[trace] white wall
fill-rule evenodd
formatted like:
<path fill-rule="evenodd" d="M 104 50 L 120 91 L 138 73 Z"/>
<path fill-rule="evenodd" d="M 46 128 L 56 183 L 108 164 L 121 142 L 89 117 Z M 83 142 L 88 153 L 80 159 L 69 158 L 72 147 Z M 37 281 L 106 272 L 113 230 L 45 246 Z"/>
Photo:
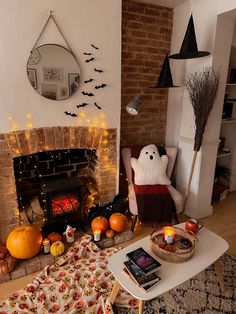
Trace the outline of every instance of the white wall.
<path fill-rule="evenodd" d="M 34 127 L 78 125 L 82 126 L 89 125 L 117 128 L 119 133 L 120 124 L 121 84 L 121 0 L 50 0 L 44 1 L 20 0 L 1 0 L 0 19 L 0 67 L 1 71 L 0 98 L 0 133 Z M 38 94 L 31 86 L 27 78 L 26 65 L 31 50 L 41 30 L 49 15 L 50 9 L 79 62 L 81 71 L 81 81 L 91 78 L 95 79 L 92 90 L 96 97 L 86 97 L 81 94 L 82 90 L 91 91 L 88 85 L 81 83 L 78 91 L 67 100 L 57 101 L 47 99 Z M 62 44 L 67 47 L 54 25 L 51 22 L 39 44 L 51 43 Z M 80 113 L 82 111 L 86 113 L 85 117 L 72 118 L 65 115 L 64 111 Z M 86 56 L 82 52 L 93 52 L 96 60 L 90 63 L 85 63 Z M 106 83 L 108 86 L 100 90 L 94 90 L 94 84 Z M 76 105 L 83 102 L 92 103 L 82 109 L 76 109 Z M 93 71 L 94 67 L 101 68 L 105 71 L 100 75 Z M 102 112 L 94 106 L 94 102 L 102 107 Z M 92 49 L 91 43 L 99 47 L 99 50 Z"/>
<path fill-rule="evenodd" d="M 215 105 L 209 117 L 204 136 L 202 148 L 198 155 L 186 208 L 186 213 L 196 218 L 207 216 L 212 213 L 211 199 L 215 165 L 215 158 L 218 145 L 219 132 L 224 93 L 224 86 L 227 74 L 228 62 L 232 37 L 234 18 L 232 13 L 219 25 L 218 14 L 226 12 L 236 7 L 236 1 L 226 0 L 192 0 L 175 8 L 174 13 L 171 53 L 179 52 L 191 13 L 193 14 L 197 41 L 198 45 L 198 50 L 210 51 L 212 55 L 202 58 L 183 60 L 172 60 L 172 69 L 173 77 L 176 78 L 175 83 L 184 85 L 189 72 L 201 71 L 206 66 L 212 66 L 221 71 L 221 83 Z M 172 89 L 169 93 L 166 140 L 167 144 L 179 147 L 179 155 L 177 163 L 177 187 L 183 194 L 186 188 L 193 154 L 193 149 L 195 129 L 193 110 L 184 86 L 176 92 Z"/>

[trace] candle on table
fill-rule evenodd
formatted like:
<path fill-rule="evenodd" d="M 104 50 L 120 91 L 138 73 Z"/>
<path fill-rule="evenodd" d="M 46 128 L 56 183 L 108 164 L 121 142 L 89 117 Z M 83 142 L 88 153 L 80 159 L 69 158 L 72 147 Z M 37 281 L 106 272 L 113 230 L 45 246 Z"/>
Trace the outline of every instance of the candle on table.
<path fill-rule="evenodd" d="M 163 229 L 164 241 L 168 244 L 172 244 L 174 241 L 175 236 L 176 232 L 175 228 L 170 226 L 165 226 Z"/>

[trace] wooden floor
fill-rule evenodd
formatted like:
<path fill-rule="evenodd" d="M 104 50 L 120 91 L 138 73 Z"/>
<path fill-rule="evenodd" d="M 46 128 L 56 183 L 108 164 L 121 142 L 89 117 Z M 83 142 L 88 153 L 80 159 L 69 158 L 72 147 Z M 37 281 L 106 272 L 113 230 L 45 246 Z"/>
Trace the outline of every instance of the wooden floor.
<path fill-rule="evenodd" d="M 216 233 L 225 239 L 229 244 L 229 248 L 228 253 L 236 257 L 236 191 L 228 195 L 226 199 L 214 205 L 214 211 L 213 215 L 200 220 L 204 222 L 204 226 Z M 0 285 L 0 302 L 4 301 L 4 300 L 14 292 L 22 288 L 31 281 L 35 274 L 32 274 L 27 276 L 1 284 Z M 140 224 L 136 226 L 135 232 L 134 239 L 125 243 L 126 246 L 130 243 L 150 234 L 154 227 L 141 225 Z M 182 221 L 184 221 L 185 217 L 181 217 Z"/>

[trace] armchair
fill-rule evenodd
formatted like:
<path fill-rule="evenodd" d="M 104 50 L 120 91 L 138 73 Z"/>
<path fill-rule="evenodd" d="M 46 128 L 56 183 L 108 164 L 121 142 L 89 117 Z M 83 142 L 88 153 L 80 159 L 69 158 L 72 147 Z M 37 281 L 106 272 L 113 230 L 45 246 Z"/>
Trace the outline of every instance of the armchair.
<path fill-rule="evenodd" d="M 131 151 L 131 147 L 126 147 L 121 149 L 121 154 L 124 165 L 128 183 L 129 208 L 132 215 L 132 219 L 131 230 L 133 231 L 135 227 L 137 221 L 138 213 L 138 206 L 134 188 L 133 176 L 131 164 Z M 167 188 L 174 202 L 176 210 L 173 214 L 173 218 L 174 218 L 176 223 L 178 223 L 178 217 L 176 213 L 178 213 L 182 211 L 183 198 L 181 194 L 170 184 Z M 169 159 L 167 169 L 167 175 L 169 179 L 173 169 L 177 154 L 177 147 L 165 147 L 166 153 Z"/>

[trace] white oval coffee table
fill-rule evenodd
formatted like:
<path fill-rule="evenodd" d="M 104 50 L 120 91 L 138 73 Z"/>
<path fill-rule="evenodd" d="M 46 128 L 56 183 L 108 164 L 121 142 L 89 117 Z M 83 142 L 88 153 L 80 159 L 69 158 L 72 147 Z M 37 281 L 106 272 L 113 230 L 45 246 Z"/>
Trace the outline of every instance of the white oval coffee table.
<path fill-rule="evenodd" d="M 122 287 L 126 290 L 133 296 L 139 300 L 139 313 L 142 313 L 143 300 L 150 300 L 155 298 L 174 288 L 193 277 L 205 269 L 211 264 L 215 263 L 215 268 L 221 289 L 224 291 L 224 281 L 221 266 L 219 259 L 228 249 L 228 243 L 221 237 L 204 227 L 198 232 L 197 236 L 199 240 L 196 244 L 194 255 L 189 261 L 179 264 L 166 262 L 155 256 L 150 247 L 149 236 L 135 242 L 111 256 L 108 260 L 108 265 L 113 274 L 116 279 L 113 289 L 109 297 L 110 302 L 113 303 L 120 288 Z M 157 259 L 162 264 L 158 269 L 158 273 L 161 278 L 160 282 L 152 287 L 148 292 L 143 292 L 132 279 L 127 277 L 123 270 L 124 266 L 124 261 L 128 260 L 126 256 L 127 253 L 136 249 L 142 246 L 146 251 Z M 175 226 L 184 229 L 184 224 L 180 224 Z"/>

